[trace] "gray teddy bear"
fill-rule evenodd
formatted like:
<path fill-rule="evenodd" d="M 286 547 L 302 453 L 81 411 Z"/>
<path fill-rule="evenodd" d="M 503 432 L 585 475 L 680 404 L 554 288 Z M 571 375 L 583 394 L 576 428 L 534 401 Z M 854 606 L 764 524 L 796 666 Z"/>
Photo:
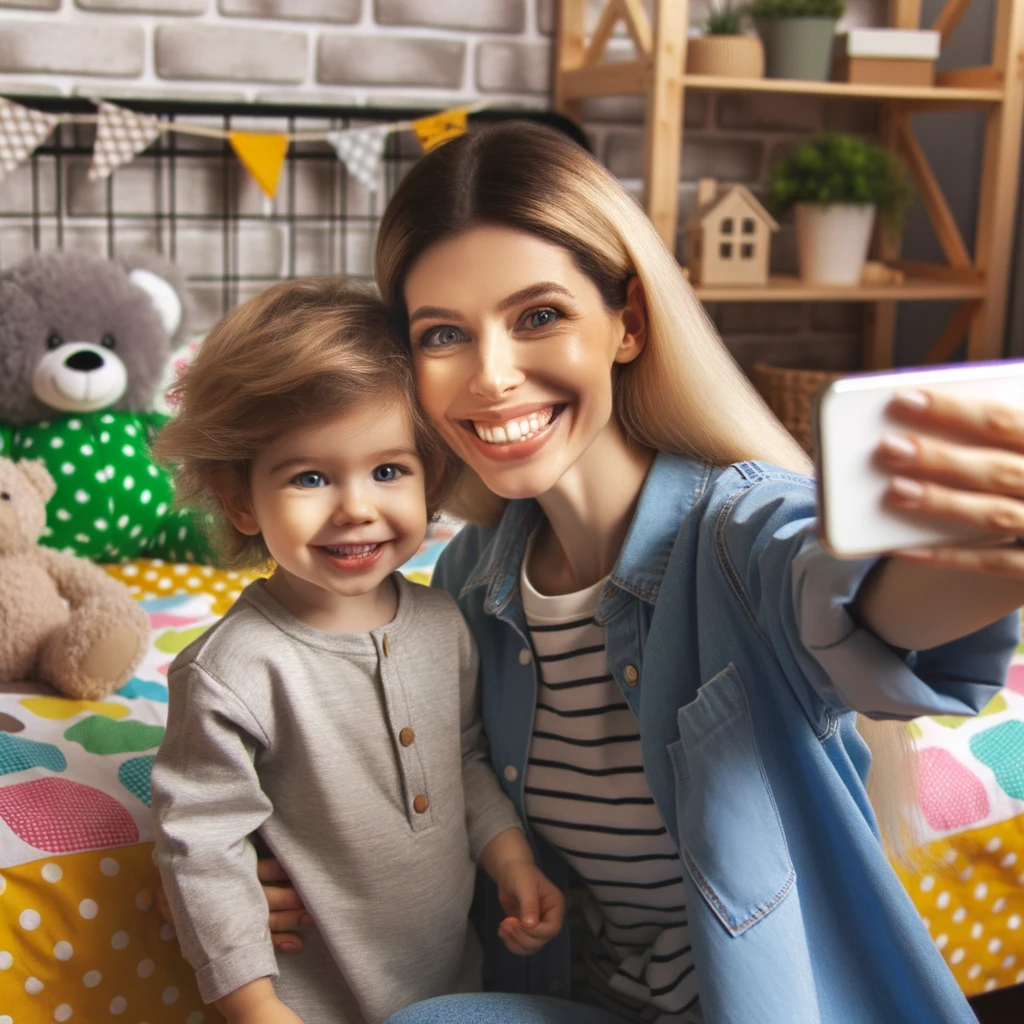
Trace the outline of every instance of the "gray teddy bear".
<path fill-rule="evenodd" d="M 167 416 L 150 410 L 173 347 L 185 336 L 191 305 L 182 275 L 170 262 L 143 253 L 114 261 L 71 251 L 35 255 L 0 274 L 0 455 L 15 459 L 42 459 L 58 487 L 49 504 L 41 543 L 95 560 L 116 561 L 143 556 L 190 562 L 209 560 L 210 550 L 199 514 L 174 508 L 172 476 L 152 460 L 149 445 Z"/>

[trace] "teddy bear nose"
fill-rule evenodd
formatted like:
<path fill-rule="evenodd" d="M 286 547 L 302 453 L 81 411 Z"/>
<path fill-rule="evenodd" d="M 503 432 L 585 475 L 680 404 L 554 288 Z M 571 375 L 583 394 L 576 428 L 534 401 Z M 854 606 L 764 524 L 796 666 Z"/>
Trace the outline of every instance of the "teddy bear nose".
<path fill-rule="evenodd" d="M 100 355 L 92 351 L 84 350 L 75 353 L 67 358 L 64 362 L 65 366 L 76 371 L 87 372 L 95 370 L 103 366 L 104 362 Z"/>

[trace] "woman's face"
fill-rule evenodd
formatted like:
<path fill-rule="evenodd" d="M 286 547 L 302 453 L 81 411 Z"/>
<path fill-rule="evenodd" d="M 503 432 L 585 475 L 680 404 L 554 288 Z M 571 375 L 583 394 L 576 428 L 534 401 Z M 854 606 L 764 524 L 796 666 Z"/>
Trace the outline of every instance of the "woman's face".
<path fill-rule="evenodd" d="M 407 276 L 404 294 L 410 318 L 410 334 L 421 404 L 455 452 L 476 471 L 490 490 L 505 498 L 535 497 L 551 489 L 605 431 L 613 430 L 612 366 L 635 358 L 643 343 L 643 304 L 637 288 L 632 286 L 625 311 L 608 312 L 594 283 L 576 267 L 567 251 L 530 234 L 501 226 L 476 226 L 424 250 Z"/>

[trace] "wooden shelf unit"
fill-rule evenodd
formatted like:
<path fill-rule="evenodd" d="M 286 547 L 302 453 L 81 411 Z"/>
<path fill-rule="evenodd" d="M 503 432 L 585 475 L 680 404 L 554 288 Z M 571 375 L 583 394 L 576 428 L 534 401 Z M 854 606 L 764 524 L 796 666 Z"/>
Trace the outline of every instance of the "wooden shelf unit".
<path fill-rule="evenodd" d="M 869 303 L 861 362 L 868 369 L 892 367 L 897 301 L 955 300 L 961 303 L 926 359 L 934 363 L 952 357 L 966 334 L 969 359 L 994 359 L 1002 355 L 1008 281 L 1014 236 L 1024 99 L 1024 0 L 997 0 L 990 65 L 939 72 L 935 87 L 897 87 L 772 79 L 743 79 L 687 74 L 685 64 L 690 0 L 653 0 L 653 19 L 649 18 L 641 0 L 607 0 L 589 37 L 586 24 L 587 0 L 560 0 L 556 33 L 555 106 L 561 112 L 579 120 L 583 99 L 617 95 L 646 95 L 644 185 L 644 206 L 666 244 L 674 251 L 678 226 L 678 181 L 683 139 L 683 106 L 686 90 L 787 94 L 879 102 L 882 139 L 906 161 L 947 262 L 940 265 L 900 262 L 900 238 L 893 231 L 878 230 L 872 256 L 902 268 L 907 276 L 903 284 L 829 288 L 809 286 L 794 278 L 772 278 L 765 288 L 697 287 L 697 294 L 703 301 L 860 301 Z M 912 113 L 978 108 L 985 114 L 986 124 L 974 251 L 970 253 L 911 125 Z M 888 24 L 898 28 L 920 28 L 921 0 L 888 0 Z M 972 0 L 949 0 L 932 25 L 946 45 Z M 603 62 L 607 44 L 620 21 L 625 24 L 637 52 L 634 60 Z"/>

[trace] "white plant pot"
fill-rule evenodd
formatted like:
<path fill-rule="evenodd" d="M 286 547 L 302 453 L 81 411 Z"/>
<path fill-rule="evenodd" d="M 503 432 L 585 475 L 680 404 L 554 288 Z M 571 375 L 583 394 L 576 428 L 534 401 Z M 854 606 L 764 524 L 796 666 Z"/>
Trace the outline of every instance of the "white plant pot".
<path fill-rule="evenodd" d="M 801 203 L 795 206 L 795 219 L 800 275 L 805 282 L 826 285 L 855 285 L 860 283 L 873 231 L 876 209 L 873 205 L 838 203 L 827 206 Z"/>

